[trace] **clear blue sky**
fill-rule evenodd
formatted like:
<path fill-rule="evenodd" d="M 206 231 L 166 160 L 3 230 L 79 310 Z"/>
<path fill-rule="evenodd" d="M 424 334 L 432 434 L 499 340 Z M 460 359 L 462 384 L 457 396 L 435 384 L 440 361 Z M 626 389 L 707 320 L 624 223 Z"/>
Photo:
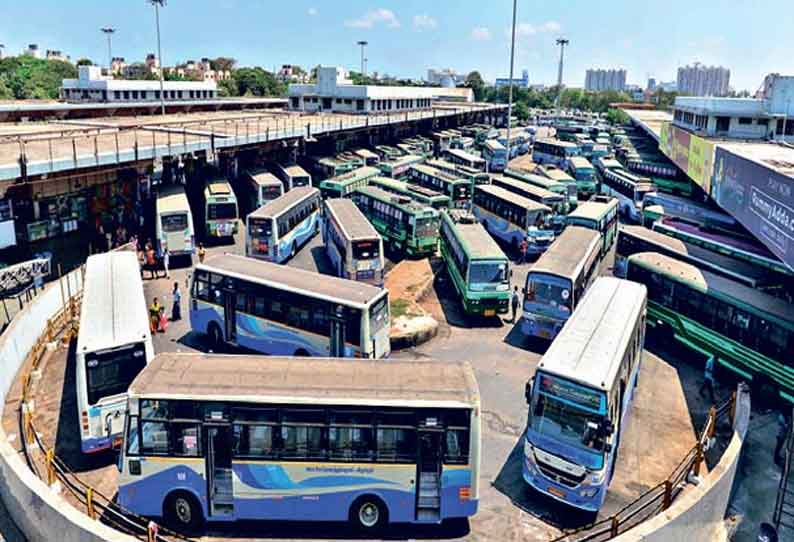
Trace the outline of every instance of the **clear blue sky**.
<path fill-rule="evenodd" d="M 165 65 L 206 56 L 233 56 L 243 65 L 260 65 L 268 69 L 286 62 L 302 65 L 338 64 L 357 69 L 360 60 L 356 40 L 368 40 L 369 70 L 409 77 L 422 77 L 428 67 L 451 67 L 462 73 L 478 68 L 487 80 L 508 74 L 511 0 L 170 0 L 161 17 Z M 519 0 L 516 74 L 526 67 L 533 82 L 551 83 L 556 80 L 557 50 L 553 42 L 560 34 L 572 40 L 566 55 L 565 83 L 582 87 L 587 67 L 626 67 L 629 82 L 644 84 L 648 75 L 664 81 L 674 80 L 676 66 L 696 61 L 721 64 L 732 69 L 731 83 L 735 88 L 755 90 L 767 72 L 794 74 L 794 34 L 789 27 L 794 13 L 791 0 L 668 0 L 660 1 L 616 0 L 597 2 L 582 0 Z M 86 56 L 105 64 L 107 52 L 99 26 L 117 26 L 113 54 L 134 61 L 155 50 L 154 9 L 144 0 L 0 0 L 0 42 L 6 45 L 5 54 L 16 54 L 28 43 L 38 43 L 41 49 L 60 49 L 75 58 Z"/>

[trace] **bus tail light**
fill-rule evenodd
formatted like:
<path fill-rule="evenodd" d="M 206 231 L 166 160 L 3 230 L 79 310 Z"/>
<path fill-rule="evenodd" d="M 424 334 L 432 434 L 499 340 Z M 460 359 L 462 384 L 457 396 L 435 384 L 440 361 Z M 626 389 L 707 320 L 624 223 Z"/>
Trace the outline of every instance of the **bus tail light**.
<path fill-rule="evenodd" d="M 471 498 L 471 489 L 468 485 L 463 487 L 459 488 L 459 499 L 463 501 L 468 500 Z"/>
<path fill-rule="evenodd" d="M 82 411 L 81 414 L 81 423 L 82 431 L 83 433 L 87 433 L 89 429 L 89 425 L 88 416 L 86 411 Z"/>

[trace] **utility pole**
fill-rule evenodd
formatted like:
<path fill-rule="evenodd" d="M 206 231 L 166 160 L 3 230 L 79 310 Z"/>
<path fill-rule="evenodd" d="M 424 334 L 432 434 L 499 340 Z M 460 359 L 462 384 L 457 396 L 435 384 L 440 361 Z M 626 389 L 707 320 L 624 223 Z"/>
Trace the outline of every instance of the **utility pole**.
<path fill-rule="evenodd" d="M 505 168 L 509 164 L 510 158 L 510 147 L 512 107 L 513 97 L 514 58 L 516 24 L 517 0 L 513 0 L 512 27 L 512 31 L 510 55 L 509 86 L 508 112 L 507 127 L 507 144 L 506 146 L 507 152 Z"/>
<path fill-rule="evenodd" d="M 99 30 L 106 35 L 107 39 L 108 51 L 108 73 L 111 74 L 112 72 L 112 52 L 111 43 L 112 35 L 115 33 L 116 29 L 112 27 L 104 27 Z"/>
<path fill-rule="evenodd" d="M 366 75 L 366 69 L 365 64 L 366 60 L 364 54 L 365 56 L 365 48 L 368 44 L 368 42 L 363 40 L 362 40 L 357 42 L 357 43 L 361 48 L 361 71 L 362 77 Z"/>
<path fill-rule="evenodd" d="M 0 44 L 0 59 L 2 59 L 3 55 L 3 50 L 5 47 L 5 45 L 1 43 Z"/>
<path fill-rule="evenodd" d="M 556 115 L 559 116 L 559 107 L 561 96 L 562 90 L 562 86 L 564 55 L 564 50 L 565 46 L 569 44 L 569 40 L 564 38 L 558 38 L 555 43 L 560 46 L 560 56 L 558 70 L 558 92 L 555 105 Z"/>
<path fill-rule="evenodd" d="M 164 75 L 164 67 L 161 49 L 159 14 L 160 7 L 165 7 L 166 3 L 166 0 L 147 0 L 155 7 L 156 24 L 158 56 L 159 71 L 160 91 L 161 115 L 165 116 L 165 106 L 164 85 L 163 81 Z"/>

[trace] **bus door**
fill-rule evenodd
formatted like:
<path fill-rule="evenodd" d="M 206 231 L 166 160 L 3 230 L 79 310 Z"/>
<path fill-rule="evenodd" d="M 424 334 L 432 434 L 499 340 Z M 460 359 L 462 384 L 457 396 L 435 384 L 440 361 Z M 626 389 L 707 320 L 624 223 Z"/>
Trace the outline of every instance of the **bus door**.
<path fill-rule="evenodd" d="M 441 504 L 441 480 L 443 431 L 440 427 L 436 427 L 436 419 L 428 418 L 424 426 L 420 426 L 417 433 L 419 448 L 417 471 L 416 502 L 416 520 L 421 521 L 436 521 L 440 518 Z"/>
<path fill-rule="evenodd" d="M 224 290 L 223 294 L 224 304 L 224 334 L 226 342 L 235 344 L 237 343 L 236 318 L 236 299 L 237 295 L 233 289 L 229 288 Z"/>
<path fill-rule="evenodd" d="M 208 503 L 208 510 L 210 518 L 234 515 L 234 501 L 232 467 L 232 428 L 229 424 L 217 425 L 204 423 L 203 427 L 206 455 L 206 472 Z"/>

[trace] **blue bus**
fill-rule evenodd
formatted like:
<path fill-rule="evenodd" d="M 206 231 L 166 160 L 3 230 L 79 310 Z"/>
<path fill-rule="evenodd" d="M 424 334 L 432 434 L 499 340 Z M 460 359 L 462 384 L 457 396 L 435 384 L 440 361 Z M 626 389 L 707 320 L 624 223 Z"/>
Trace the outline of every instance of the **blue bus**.
<path fill-rule="evenodd" d="M 532 158 L 534 163 L 541 164 L 552 164 L 560 168 L 565 169 L 570 158 L 581 154 L 578 146 L 574 143 L 549 139 L 541 139 L 534 142 Z"/>
<path fill-rule="evenodd" d="M 322 203 L 319 189 L 309 187 L 298 187 L 267 203 L 248 215 L 246 222 L 245 254 L 250 257 L 278 263 L 282 263 L 296 254 L 298 249 L 320 230 L 320 211 Z"/>

